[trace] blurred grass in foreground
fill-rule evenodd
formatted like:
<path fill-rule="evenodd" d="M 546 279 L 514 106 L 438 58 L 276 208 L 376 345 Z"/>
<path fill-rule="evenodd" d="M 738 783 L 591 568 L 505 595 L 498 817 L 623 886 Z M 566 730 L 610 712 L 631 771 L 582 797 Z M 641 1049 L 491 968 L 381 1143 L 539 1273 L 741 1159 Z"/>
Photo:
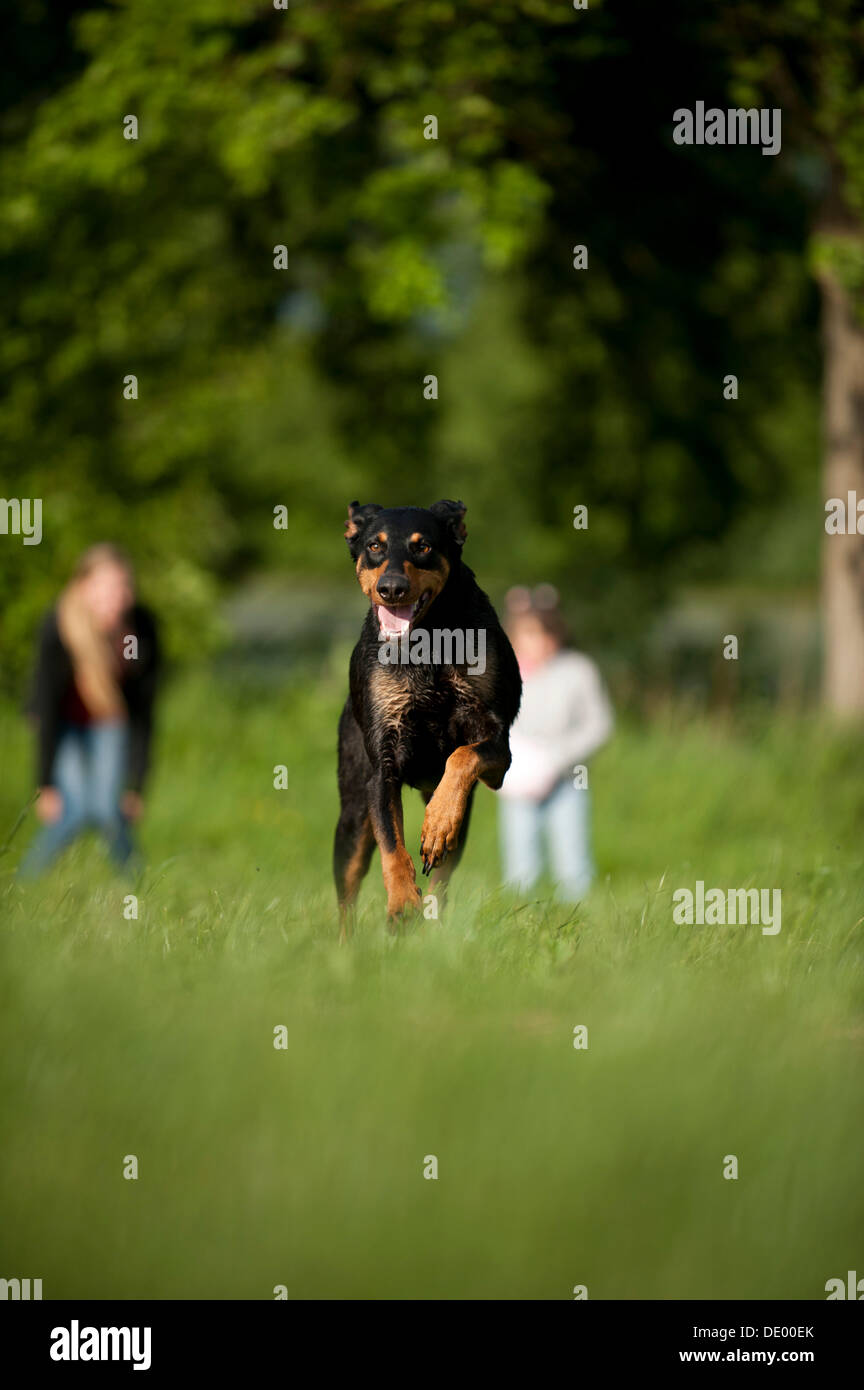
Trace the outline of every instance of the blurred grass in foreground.
<path fill-rule="evenodd" d="M 115 879 L 92 843 L 75 848 L 45 880 L 21 887 L 10 873 L 34 824 L 32 811 L 0 866 L 2 977 L 0 1102 L 5 1119 L 0 1274 L 43 1278 L 45 1297 L 271 1298 L 278 1283 L 294 1298 L 565 1298 L 584 1283 L 591 1298 L 814 1298 L 861 1261 L 861 941 L 864 790 L 862 742 L 805 724 L 757 719 L 739 733 L 672 713 L 649 728 L 623 727 L 591 771 L 600 880 L 588 903 L 573 911 L 541 893 L 520 901 L 499 890 L 493 795 L 480 789 L 469 848 L 447 914 L 386 933 L 377 856 L 364 891 L 356 935 L 339 948 L 328 858 L 336 812 L 335 725 L 345 683 L 343 673 L 263 699 L 194 680 L 168 694 L 143 840 L 149 866 L 138 886 Z M 707 886 L 782 888 L 782 932 L 769 938 L 756 927 L 674 926 L 671 893 L 702 878 Z M 27 799 L 30 750 L 23 723 L 8 706 L 0 717 L 2 837 Z M 410 848 L 419 840 L 419 797 L 405 793 Z M 139 893 L 139 920 L 123 919 L 123 894 Z M 273 790 L 273 766 L 288 765 L 290 790 Z M 139 1181 L 122 1179 L 124 1155 L 138 1155 Z M 724 1155 L 738 1155 L 739 1181 L 722 1179 Z M 589 1050 L 573 1050 L 574 1025 L 588 1025 Z M 439 1181 L 422 1178 L 426 1154 L 439 1158 Z M 288 1051 L 273 1049 L 273 1028 L 287 1026 Z"/>

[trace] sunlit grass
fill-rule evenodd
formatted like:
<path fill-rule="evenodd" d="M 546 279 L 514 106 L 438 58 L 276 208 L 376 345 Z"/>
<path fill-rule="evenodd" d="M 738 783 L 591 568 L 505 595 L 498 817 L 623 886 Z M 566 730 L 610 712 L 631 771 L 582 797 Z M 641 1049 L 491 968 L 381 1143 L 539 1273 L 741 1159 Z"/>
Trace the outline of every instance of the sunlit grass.
<path fill-rule="evenodd" d="M 556 904 L 545 888 L 522 901 L 500 890 L 493 795 L 481 788 L 468 851 L 447 913 L 387 933 L 379 868 L 374 860 L 352 942 L 339 947 L 328 859 L 336 812 L 335 731 L 342 676 L 265 697 L 208 683 L 187 683 L 167 698 L 143 841 L 148 867 L 138 882 L 115 878 L 92 843 L 75 848 L 46 879 L 22 887 L 10 872 L 33 826 L 32 812 L 0 863 L 2 946 L 3 1275 L 43 1278 L 45 1297 L 270 1297 L 279 1283 L 294 1297 L 569 1297 L 578 1283 L 594 1298 L 824 1298 L 824 1281 L 861 1265 L 861 919 L 864 914 L 862 745 L 804 722 L 751 721 L 746 734 L 670 714 L 649 729 L 624 725 L 591 772 L 600 881 L 582 908 Z M 672 923 L 671 893 L 700 879 L 709 886 L 782 888 L 783 931 L 771 938 L 755 927 L 684 927 Z M 26 728 L 10 709 L 0 723 L 3 828 L 11 827 L 28 794 Z M 406 797 L 409 846 L 419 839 L 419 797 Z M 273 790 L 275 765 L 289 767 L 289 790 Z M 739 1158 L 738 1181 L 723 1180 L 725 1155 Z M 588 1026 L 588 1050 L 573 1049 L 574 1025 Z M 122 1178 L 127 1154 L 139 1158 L 138 1181 Z M 423 1179 L 425 1156 L 438 1157 L 438 1181 Z M 139 897 L 138 920 L 122 915 L 127 894 Z M 273 1048 L 276 1026 L 287 1028 L 287 1049 Z"/>

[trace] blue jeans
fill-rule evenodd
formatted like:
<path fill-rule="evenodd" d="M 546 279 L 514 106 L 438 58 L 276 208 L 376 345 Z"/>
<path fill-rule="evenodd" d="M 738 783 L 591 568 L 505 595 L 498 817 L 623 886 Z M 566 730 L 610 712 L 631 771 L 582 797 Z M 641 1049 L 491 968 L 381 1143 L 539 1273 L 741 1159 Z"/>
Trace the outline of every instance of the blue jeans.
<path fill-rule="evenodd" d="M 501 848 L 506 884 L 522 890 L 530 888 L 538 879 L 543 869 L 543 840 L 547 842 L 552 875 L 563 898 L 574 903 L 586 895 L 595 873 L 590 844 L 590 796 L 587 788 L 574 788 L 568 779 L 559 783 L 543 801 L 499 799 Z"/>
<path fill-rule="evenodd" d="M 106 838 L 111 858 L 118 864 L 124 864 L 132 853 L 133 845 L 128 822 L 121 809 L 121 799 L 125 789 L 128 753 L 128 725 L 121 721 L 104 721 L 81 727 L 66 724 L 61 727 L 52 773 L 52 784 L 62 796 L 62 814 L 57 822 L 42 827 L 20 865 L 19 872 L 23 877 L 33 877 L 41 872 L 80 834 L 89 827 L 97 828 Z"/>

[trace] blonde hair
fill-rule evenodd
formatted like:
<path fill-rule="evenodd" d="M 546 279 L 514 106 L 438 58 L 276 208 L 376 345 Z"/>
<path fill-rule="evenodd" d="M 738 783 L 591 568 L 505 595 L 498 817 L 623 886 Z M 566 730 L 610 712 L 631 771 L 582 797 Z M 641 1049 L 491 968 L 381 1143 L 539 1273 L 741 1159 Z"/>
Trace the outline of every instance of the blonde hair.
<path fill-rule="evenodd" d="M 70 653 L 75 681 L 83 701 L 91 714 L 98 719 L 125 717 L 126 707 L 118 678 L 118 662 L 109 635 L 98 629 L 93 614 L 82 595 L 82 583 L 100 566 L 109 564 L 122 568 L 134 582 L 134 570 L 130 559 L 122 549 L 110 543 L 102 543 L 90 547 L 78 560 L 72 578 L 60 595 L 57 607 L 58 628 L 62 642 Z"/>

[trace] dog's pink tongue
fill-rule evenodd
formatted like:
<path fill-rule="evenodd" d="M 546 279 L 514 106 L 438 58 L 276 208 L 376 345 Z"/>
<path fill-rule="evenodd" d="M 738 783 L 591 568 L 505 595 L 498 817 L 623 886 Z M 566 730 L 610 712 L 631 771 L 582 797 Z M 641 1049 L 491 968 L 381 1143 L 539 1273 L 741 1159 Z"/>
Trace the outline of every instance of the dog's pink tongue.
<path fill-rule="evenodd" d="M 412 606 L 408 605 L 389 607 L 382 604 L 378 606 L 378 614 L 380 629 L 385 636 L 401 636 L 409 631 L 412 610 Z"/>

